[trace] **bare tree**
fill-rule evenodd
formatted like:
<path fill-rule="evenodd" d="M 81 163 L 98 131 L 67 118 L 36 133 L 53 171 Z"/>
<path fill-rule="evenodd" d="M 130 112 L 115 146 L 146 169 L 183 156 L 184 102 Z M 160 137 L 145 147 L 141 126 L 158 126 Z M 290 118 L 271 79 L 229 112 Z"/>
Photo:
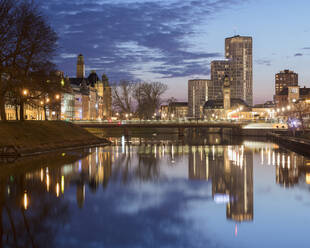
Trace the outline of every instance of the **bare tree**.
<path fill-rule="evenodd" d="M 310 103 L 306 102 L 308 101 L 303 101 L 301 100 L 297 102 L 292 106 L 292 107 L 290 111 L 288 112 L 288 116 L 291 118 L 296 118 L 300 121 L 301 125 L 301 129 L 304 134 L 305 126 L 305 117 L 310 115 Z"/>
<path fill-rule="evenodd" d="M 9 87 L 9 83 L 7 74 L 5 74 L 5 69 L 7 60 L 9 60 L 13 55 L 13 49 L 12 49 L 15 36 L 14 33 L 14 27 L 16 16 L 16 11 L 14 7 L 14 3 L 13 0 L 0 0 L 0 116 L 2 120 L 6 120 L 5 107 L 6 94 Z"/>
<path fill-rule="evenodd" d="M 34 97 L 30 94 L 25 94 L 25 88 L 31 94 L 30 90 L 34 91 L 38 91 L 42 82 L 36 77 L 31 77 L 37 73 L 51 67 L 51 59 L 56 49 L 57 36 L 33 3 L 33 1 L 21 0 L 17 1 L 11 0 L 0 0 L 0 30 L 4 32 L 0 36 L 0 73 L 1 77 L 0 92 L 0 98 L 3 99 L 11 92 L 11 96 L 15 97 L 16 104 L 20 105 L 20 118 L 23 120 L 24 105 L 27 101 L 29 96 Z M 1 119 L 5 121 L 5 100 L 2 100 L 0 104 Z M 6 11 L 1 11 L 3 6 Z M 10 22 L 11 26 L 5 26 Z"/>
<path fill-rule="evenodd" d="M 136 85 L 136 86 L 134 90 L 135 99 L 136 97 L 138 103 L 137 106 L 137 113 L 141 119 L 141 117 L 143 118 L 150 119 L 155 111 L 159 108 L 162 102 L 162 96 L 165 92 L 167 89 L 167 85 L 160 82 L 152 82 L 150 83 L 144 82 Z"/>
<path fill-rule="evenodd" d="M 112 88 L 112 97 L 113 101 L 112 103 L 115 110 L 122 113 L 131 113 L 135 112 L 135 103 L 133 97 L 133 93 L 134 85 L 128 81 L 122 80 L 118 85 L 114 85 Z"/>
<path fill-rule="evenodd" d="M 150 119 L 155 111 L 159 108 L 162 101 L 161 97 L 167 89 L 167 85 L 159 82 L 150 82 L 152 83 L 145 82 L 141 82 L 137 83 L 125 81 L 121 81 L 118 85 L 115 85 L 112 89 L 113 105 L 116 111 L 123 113 L 133 113 L 141 119 Z"/>

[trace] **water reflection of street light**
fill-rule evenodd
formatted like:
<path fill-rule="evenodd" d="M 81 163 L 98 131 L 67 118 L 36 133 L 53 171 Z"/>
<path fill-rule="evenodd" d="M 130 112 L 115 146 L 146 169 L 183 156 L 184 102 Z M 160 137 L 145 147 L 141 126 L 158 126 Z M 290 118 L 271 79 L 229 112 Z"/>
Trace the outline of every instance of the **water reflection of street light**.
<path fill-rule="evenodd" d="M 60 191 L 59 183 L 57 183 L 56 186 L 56 196 L 59 197 Z"/>
<path fill-rule="evenodd" d="M 64 177 L 63 175 L 61 178 L 61 192 L 64 193 L 64 188 L 65 184 Z"/>
<path fill-rule="evenodd" d="M 24 194 L 23 201 L 23 205 L 25 210 L 27 210 L 28 206 L 28 196 L 26 191 Z"/>

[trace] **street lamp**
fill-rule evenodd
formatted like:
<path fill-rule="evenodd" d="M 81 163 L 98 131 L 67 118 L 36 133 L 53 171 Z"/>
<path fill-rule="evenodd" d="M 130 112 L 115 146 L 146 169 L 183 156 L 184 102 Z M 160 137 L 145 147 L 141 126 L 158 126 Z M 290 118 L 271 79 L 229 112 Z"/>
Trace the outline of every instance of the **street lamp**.
<path fill-rule="evenodd" d="M 26 96 L 28 94 L 28 90 L 26 89 L 23 90 L 23 95 Z"/>
<path fill-rule="evenodd" d="M 60 99 L 60 95 L 58 94 L 56 94 L 55 97 L 56 100 L 59 100 Z"/>
<path fill-rule="evenodd" d="M 46 102 L 49 103 L 50 101 L 49 97 L 48 99 L 47 97 Z"/>

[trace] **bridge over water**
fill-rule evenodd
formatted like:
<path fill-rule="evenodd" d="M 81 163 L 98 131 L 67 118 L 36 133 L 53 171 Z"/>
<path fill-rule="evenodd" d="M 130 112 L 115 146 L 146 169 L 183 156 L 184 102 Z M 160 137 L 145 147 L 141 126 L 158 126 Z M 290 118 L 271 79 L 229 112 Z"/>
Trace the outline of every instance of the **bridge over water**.
<path fill-rule="evenodd" d="M 118 128 L 124 130 L 124 135 L 128 135 L 128 130 L 135 128 L 154 128 L 158 129 L 169 128 L 174 128 L 178 129 L 178 134 L 183 136 L 185 129 L 193 129 L 197 130 L 204 129 L 216 129 L 218 133 L 222 133 L 224 129 L 229 131 L 230 133 L 235 134 L 240 133 L 241 129 L 246 124 L 235 122 L 218 122 L 196 121 L 122 121 L 116 122 L 94 121 L 75 121 L 73 123 L 81 127 L 86 128 L 94 128 L 98 129 L 102 128 Z"/>

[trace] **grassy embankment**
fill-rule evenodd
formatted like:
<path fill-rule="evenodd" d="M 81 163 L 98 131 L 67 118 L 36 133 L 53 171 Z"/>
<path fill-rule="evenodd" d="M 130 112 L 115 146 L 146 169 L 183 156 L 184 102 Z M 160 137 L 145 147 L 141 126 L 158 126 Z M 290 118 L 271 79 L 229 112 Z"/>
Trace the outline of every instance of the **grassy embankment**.
<path fill-rule="evenodd" d="M 0 122 L 0 146 L 14 146 L 21 154 L 25 154 L 35 152 L 46 151 L 64 148 L 91 145 L 102 143 L 106 143 L 106 139 L 101 139 L 90 133 L 84 129 L 67 122 L 57 121 L 12 121 L 7 122 Z"/>

